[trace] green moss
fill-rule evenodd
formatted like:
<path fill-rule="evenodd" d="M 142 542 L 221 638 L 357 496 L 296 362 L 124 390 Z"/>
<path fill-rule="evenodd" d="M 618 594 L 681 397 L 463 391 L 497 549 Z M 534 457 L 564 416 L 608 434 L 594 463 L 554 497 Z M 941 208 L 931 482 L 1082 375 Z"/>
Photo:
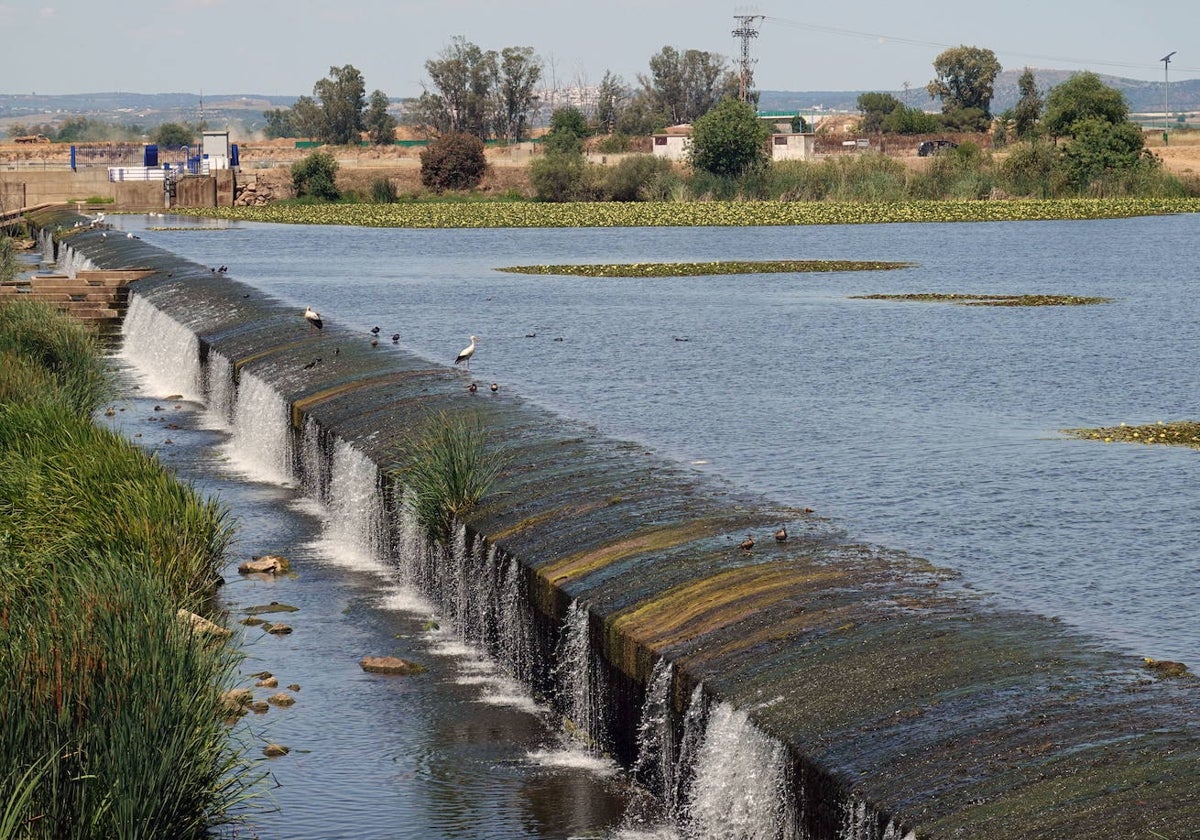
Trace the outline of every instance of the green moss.
<path fill-rule="evenodd" d="M 905 293 L 903 294 L 876 294 L 851 296 L 851 299 L 927 302 L 947 302 L 971 306 L 1000 306 L 1017 307 L 1046 306 L 1068 306 L 1091 305 L 1111 302 L 1112 298 L 1046 294 L 992 295 L 953 293 Z"/>

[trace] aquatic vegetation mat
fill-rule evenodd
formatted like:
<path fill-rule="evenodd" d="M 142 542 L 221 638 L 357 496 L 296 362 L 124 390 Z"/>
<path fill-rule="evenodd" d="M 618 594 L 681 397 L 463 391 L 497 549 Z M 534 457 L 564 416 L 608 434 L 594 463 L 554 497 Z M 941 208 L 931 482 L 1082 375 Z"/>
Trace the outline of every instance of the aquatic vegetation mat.
<path fill-rule="evenodd" d="M 1124 423 L 1113 427 L 1062 429 L 1063 433 L 1075 438 L 1100 440 L 1106 443 L 1119 442 L 1183 446 L 1200 449 L 1200 422 L 1192 421 L 1175 421 L 1167 423 L 1161 421 L 1157 423 L 1131 426 Z"/>
<path fill-rule="evenodd" d="M 876 294 L 851 296 L 851 299 L 929 302 L 947 302 L 971 306 L 1007 306 L 1011 307 L 1092 305 L 1112 302 L 1112 298 L 1069 295 L 1032 294 L 1008 295 L 992 295 L 949 293 L 909 293 L 907 294 Z"/>
<path fill-rule="evenodd" d="M 398 204 L 320 204 L 180 209 L 171 211 L 178 214 L 266 222 L 418 228 L 492 228 L 695 226 L 753 226 L 922 222 L 955 222 L 1095 219 L 1200 212 L 1200 198 L 1169 198 L 1163 199 L 949 200 L 922 200 L 891 202 L 789 202 L 775 201 L 729 202 L 477 202 Z"/>
<path fill-rule="evenodd" d="M 900 262 L 838 260 L 775 260 L 771 261 L 723 261 L 680 263 L 569 264 L 513 266 L 495 269 L 502 272 L 537 275 L 564 275 L 598 277 L 668 277 L 775 273 L 800 273 L 891 270 L 914 267 L 914 263 Z"/>

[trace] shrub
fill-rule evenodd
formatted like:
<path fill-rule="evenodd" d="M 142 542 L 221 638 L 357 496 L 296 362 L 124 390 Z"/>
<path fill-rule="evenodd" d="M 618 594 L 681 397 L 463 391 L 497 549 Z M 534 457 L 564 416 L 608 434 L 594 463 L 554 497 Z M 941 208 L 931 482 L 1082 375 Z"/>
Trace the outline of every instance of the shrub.
<path fill-rule="evenodd" d="M 672 171 L 672 166 L 666 159 L 649 155 L 637 155 L 624 159 L 607 171 L 605 182 L 605 191 L 607 199 L 618 201 L 644 201 L 650 199 L 653 185 L 660 179 Z"/>
<path fill-rule="evenodd" d="M 630 151 L 632 143 L 630 136 L 620 133 L 613 133 L 602 137 L 597 140 L 595 147 L 596 151 L 605 154 L 622 154 Z"/>
<path fill-rule="evenodd" d="M 294 191 L 297 197 L 311 197 L 319 200 L 336 201 L 341 197 L 336 185 L 335 176 L 339 166 L 336 160 L 329 152 L 317 151 L 293 165 L 291 171 Z"/>
<path fill-rule="evenodd" d="M 448 190 L 466 190 L 476 188 L 486 172 L 487 165 L 483 142 L 476 136 L 461 132 L 453 132 L 442 135 L 430 143 L 420 154 L 421 166 L 421 181 L 424 186 L 439 193 Z"/>
<path fill-rule="evenodd" d="M 378 177 L 373 180 L 371 184 L 371 197 L 373 202 L 379 204 L 386 204 L 393 203 L 397 200 L 398 194 L 394 183 L 389 179 L 385 177 Z"/>
<path fill-rule="evenodd" d="M 550 202 L 589 201 L 603 200 L 605 192 L 605 173 L 601 167 L 589 163 L 579 153 L 550 153 L 533 161 L 530 166 L 529 177 L 538 200 Z"/>
<path fill-rule="evenodd" d="M 495 483 L 507 459 L 488 450 L 486 436 L 476 417 L 442 413 L 432 419 L 411 444 L 402 464 L 401 479 L 405 489 L 406 503 L 430 540 L 443 544 L 448 544 L 454 524 L 472 510 Z"/>

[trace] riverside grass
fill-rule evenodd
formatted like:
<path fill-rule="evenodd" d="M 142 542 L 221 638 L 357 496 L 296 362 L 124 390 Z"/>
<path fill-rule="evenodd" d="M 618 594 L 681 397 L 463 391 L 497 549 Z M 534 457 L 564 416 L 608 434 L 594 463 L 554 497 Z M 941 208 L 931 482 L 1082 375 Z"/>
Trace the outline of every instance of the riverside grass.
<path fill-rule="evenodd" d="M 868 202 L 800 201 L 582 202 L 566 203 L 524 202 L 427 202 L 388 204 L 275 204 L 251 207 L 177 209 L 174 214 L 260 222 L 412 228 L 516 228 L 684 226 L 752 226 L 1061 220 L 1083 220 L 1200 212 L 1200 198 L 1073 198 L 1065 199 L 944 200 L 940 199 Z"/>
<path fill-rule="evenodd" d="M 84 328 L 44 305 L 20 301 L 0 308 L 0 560 L 0 767 L 0 838 L 62 838 L 205 837 L 212 826 L 233 819 L 232 811 L 253 789 L 251 774 L 219 716 L 219 695 L 233 680 L 238 657 L 232 648 L 196 635 L 175 614 L 180 606 L 215 618 L 213 598 L 219 563 L 232 535 L 225 510 L 174 479 L 157 461 L 89 419 L 103 392 L 103 364 Z"/>

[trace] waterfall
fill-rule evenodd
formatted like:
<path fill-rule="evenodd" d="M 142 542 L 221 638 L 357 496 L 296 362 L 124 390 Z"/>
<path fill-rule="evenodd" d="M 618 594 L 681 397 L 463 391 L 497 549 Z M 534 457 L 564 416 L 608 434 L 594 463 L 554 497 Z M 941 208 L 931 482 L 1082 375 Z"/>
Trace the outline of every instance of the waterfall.
<path fill-rule="evenodd" d="M 49 228 L 43 228 L 38 230 L 37 240 L 41 258 L 39 262 L 43 267 L 55 264 L 55 245 L 52 233 Z"/>
<path fill-rule="evenodd" d="M 290 414 L 290 406 L 271 385 L 259 377 L 243 370 L 239 379 L 236 401 L 233 412 L 233 436 L 230 442 L 233 456 L 252 479 L 288 485 L 293 481 Z"/>
<path fill-rule="evenodd" d="M 233 366 L 225 356 L 210 349 L 204 368 L 204 392 L 206 396 L 208 419 L 219 428 L 227 430 L 232 427 L 234 406 L 236 401 L 236 389 L 233 373 Z"/>
<path fill-rule="evenodd" d="M 799 834 L 796 816 L 787 796 L 788 754 L 781 743 L 765 735 L 750 723 L 747 713 L 719 701 L 708 711 L 706 727 L 695 758 L 694 774 L 683 814 L 686 836 L 695 840 L 772 840 L 795 837 Z"/>
<path fill-rule="evenodd" d="M 380 484 L 380 473 L 375 463 L 349 443 L 338 439 L 333 445 L 328 472 L 329 477 L 327 511 L 323 540 L 336 546 L 336 551 L 329 552 L 350 561 L 354 566 L 379 569 L 383 560 L 385 543 L 384 528 L 384 504 Z M 314 457 L 306 451 L 319 444 L 306 437 L 302 447 L 307 453 L 301 457 L 304 462 Z"/>
<path fill-rule="evenodd" d="M 131 296 L 129 307 L 122 324 L 122 342 L 120 356 L 144 376 L 147 390 L 158 395 L 177 394 L 188 400 L 203 401 L 205 397 L 200 361 L 199 342 L 197 335 L 156 308 L 142 296 L 136 294 Z"/>
<path fill-rule="evenodd" d="M 95 269 L 96 265 L 87 257 L 81 254 L 69 245 L 60 244 L 56 268 L 60 273 L 74 279 L 78 271 Z"/>
<path fill-rule="evenodd" d="M 592 615 L 579 599 L 568 605 L 551 663 L 535 661 L 542 646 L 526 567 L 518 560 L 457 523 L 446 546 L 431 541 L 405 501 L 404 488 L 361 451 L 309 417 L 297 436 L 291 425 L 291 406 L 268 381 L 242 367 L 236 383 L 231 360 L 210 348 L 202 367 L 198 336 L 135 294 L 123 325 L 123 356 L 148 379 L 151 389 L 205 402 L 213 421 L 230 429 L 232 454 L 254 479 L 299 485 L 329 513 L 324 538 L 337 543 L 338 555 L 361 559 L 375 568 L 389 560 L 400 583 L 427 598 L 462 641 L 478 645 L 495 659 L 501 669 L 527 689 L 542 690 L 549 676 L 556 705 L 574 738 L 596 756 L 609 745 L 609 691 L 592 636 Z M 666 658 L 658 660 L 644 690 L 633 775 L 659 800 L 653 813 L 673 825 L 665 830 L 691 840 L 808 840 L 803 824 L 804 803 L 795 800 L 792 757 L 783 745 L 756 728 L 746 712 L 709 699 L 703 686 L 697 684 L 681 717 L 672 704 L 676 670 Z M 838 834 L 844 840 L 913 840 L 861 802 L 847 801 Z"/>
<path fill-rule="evenodd" d="M 602 680 L 592 654 L 589 611 L 577 600 L 571 603 L 564 621 L 554 666 L 559 707 L 571 732 L 590 752 L 602 753 L 606 744 Z"/>
<path fill-rule="evenodd" d="M 656 662 L 648 684 L 637 731 L 637 755 L 633 769 L 633 776 L 658 798 L 669 813 L 676 788 L 676 754 L 675 731 L 671 705 L 671 693 L 675 667 L 663 657 Z"/>

